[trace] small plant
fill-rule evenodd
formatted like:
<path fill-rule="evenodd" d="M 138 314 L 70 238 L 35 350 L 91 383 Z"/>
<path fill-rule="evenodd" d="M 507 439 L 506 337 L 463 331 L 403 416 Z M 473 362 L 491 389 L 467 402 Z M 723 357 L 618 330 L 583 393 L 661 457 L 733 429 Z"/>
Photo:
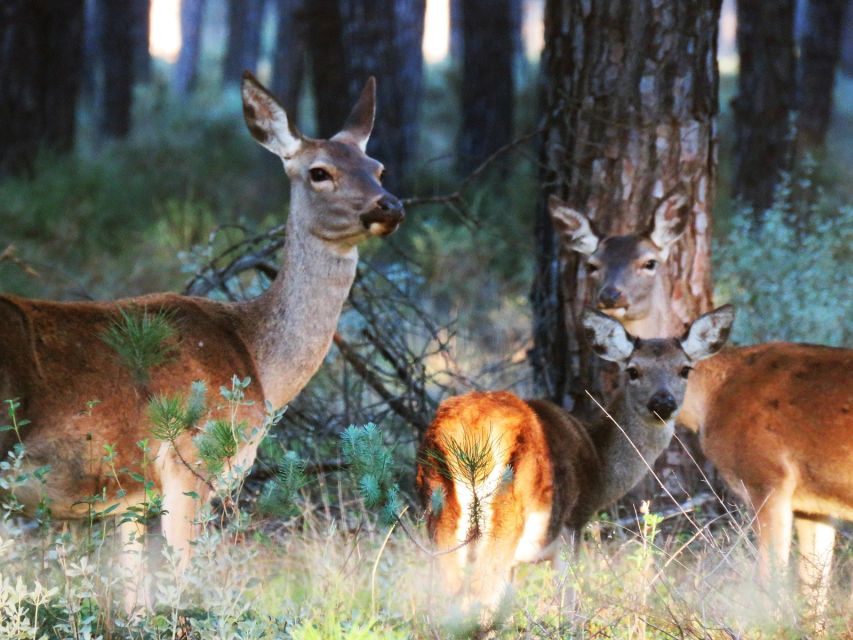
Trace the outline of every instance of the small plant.
<path fill-rule="evenodd" d="M 370 508 L 380 507 L 380 512 L 383 523 L 389 525 L 395 522 L 402 509 L 398 485 L 395 478 L 393 456 L 390 448 L 384 444 L 381 432 L 375 424 L 369 423 L 361 427 L 349 426 L 341 436 L 342 455 L 345 463 L 350 467 L 351 473 L 356 480 L 360 494 L 364 500 L 366 506 Z"/>
<path fill-rule="evenodd" d="M 166 362 L 174 356 L 175 350 L 174 342 L 177 333 L 172 324 L 171 314 L 163 309 L 151 314 L 144 308 L 141 314 L 135 314 L 123 309 L 119 309 L 119 316 L 101 335 L 102 340 L 116 352 L 122 362 L 131 372 L 136 382 L 140 384 L 146 384 L 150 377 L 150 370 Z"/>
<path fill-rule="evenodd" d="M 269 485 L 261 500 L 260 506 L 263 511 L 280 517 L 287 518 L 298 514 L 299 510 L 296 505 L 295 500 L 298 493 L 309 483 L 305 471 L 305 464 L 294 451 L 288 451 L 277 464 L 277 471 L 273 480 Z"/>
<path fill-rule="evenodd" d="M 148 413 L 152 424 L 151 433 L 157 439 L 173 443 L 181 434 L 197 425 L 207 411 L 206 397 L 207 387 L 204 381 L 196 381 L 191 384 L 190 394 L 186 400 L 180 393 L 171 396 L 155 395 L 149 402 Z"/>

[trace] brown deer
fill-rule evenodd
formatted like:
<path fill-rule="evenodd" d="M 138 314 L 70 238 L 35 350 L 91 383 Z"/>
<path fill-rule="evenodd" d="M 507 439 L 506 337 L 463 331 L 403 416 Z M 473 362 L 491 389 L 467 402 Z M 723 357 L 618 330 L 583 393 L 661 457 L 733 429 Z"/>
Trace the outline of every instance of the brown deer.
<path fill-rule="evenodd" d="M 678 423 L 699 433 L 703 451 L 718 469 L 729 486 L 756 510 L 760 576 L 767 581 L 774 565 L 781 570 L 788 565 L 794 523 L 800 543 L 800 578 L 818 613 L 826 607 L 835 531 L 830 518 L 853 519 L 853 350 L 812 345 L 777 342 L 744 347 L 731 347 L 698 366 L 690 379 Z M 645 233 L 602 237 L 595 232 L 588 218 L 554 197 L 549 208 L 555 227 L 566 245 L 585 256 L 594 299 L 602 312 L 622 320 L 628 330 L 641 338 L 659 334 L 680 335 L 682 330 L 671 308 L 666 273 L 667 251 L 684 230 L 689 212 L 681 202 L 664 201 L 656 213 L 653 228 Z"/>
<path fill-rule="evenodd" d="M 734 317 L 733 309 L 726 305 L 697 319 L 682 339 L 638 339 L 628 334 L 618 321 L 591 309 L 581 317 L 592 347 L 600 357 L 620 364 L 620 390 L 608 408 L 613 420 L 606 416 L 589 425 L 547 400 L 523 400 L 508 392 L 476 392 L 444 400 L 426 434 L 419 458 L 417 482 L 422 501 L 428 508 L 428 531 L 438 551 L 457 549 L 438 558 L 447 589 L 494 611 L 509 583 L 510 571 L 517 563 L 545 561 L 559 563 L 561 533 L 574 542 L 590 517 L 628 492 L 667 446 L 673 434 L 675 419 L 684 396 L 689 372 L 697 362 L 721 349 Z M 474 472 L 467 466 L 472 459 L 480 463 Z"/>
<path fill-rule="evenodd" d="M 292 187 L 283 265 L 269 289 L 255 300 L 234 304 L 164 292 L 110 302 L 52 302 L 0 295 L 0 399 L 20 398 L 22 414 L 32 423 L 21 431 L 28 469 L 51 465 L 44 485 L 34 482 L 15 491 L 18 499 L 30 510 L 45 496 L 56 518 L 73 519 L 85 516 L 88 508 L 78 500 L 96 494 L 116 495 L 117 479 L 104 460 L 105 445 L 117 447 L 113 468 L 142 473 L 138 441 L 151 437 L 147 406 L 152 395 L 186 392 L 193 381 L 203 380 L 216 390 L 236 375 L 253 380 L 246 392 L 253 405 L 241 407 L 237 419 L 259 428 L 265 419 L 265 404 L 283 408 L 305 385 L 323 362 L 356 272 L 357 245 L 368 237 L 390 235 L 405 217 L 401 202 L 381 186 L 383 165 L 364 153 L 374 122 L 375 80 L 370 78 L 342 130 L 329 140 L 301 136 L 276 99 L 247 72 L 242 79 L 243 112 L 250 132 L 259 143 L 281 158 Z M 210 494 L 209 482 L 203 482 L 198 453 L 187 431 L 172 444 L 165 442 L 154 445 L 151 479 L 162 496 L 162 529 L 168 543 L 188 560 L 197 508 Z M 149 372 L 149 380 L 142 388 L 102 337 L 123 313 L 163 312 L 175 331 L 171 357 Z M 258 428 L 240 444 L 231 465 L 247 469 L 253 463 L 262 433 Z M 119 502 L 124 509 L 143 500 L 142 485 L 122 476 L 125 495 Z M 128 525 L 126 533 L 137 555 L 122 554 L 140 576 L 139 526 Z M 5 457 L 16 437 L 10 432 L 0 434 L 0 453 Z M 100 401 L 91 411 L 84 411 L 89 400 Z M 224 412 L 213 408 L 210 419 Z"/>

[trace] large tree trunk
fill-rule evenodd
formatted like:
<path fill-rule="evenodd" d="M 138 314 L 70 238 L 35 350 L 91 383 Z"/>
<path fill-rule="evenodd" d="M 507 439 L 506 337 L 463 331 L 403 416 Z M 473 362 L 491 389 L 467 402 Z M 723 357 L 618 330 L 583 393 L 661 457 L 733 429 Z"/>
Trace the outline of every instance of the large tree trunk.
<path fill-rule="evenodd" d="M 308 52 L 311 72 L 312 86 L 316 102 L 317 133 L 321 137 L 327 137 L 337 132 L 343 125 L 351 106 L 343 97 L 348 95 L 348 87 L 346 71 L 346 56 L 344 51 L 342 18 L 338 0 L 311 0 L 305 2 L 303 10 L 299 13 Z"/>
<path fill-rule="evenodd" d="M 462 0 L 463 61 L 462 76 L 462 122 L 458 145 L 458 168 L 463 173 L 471 171 L 493 152 L 511 140 L 513 125 L 513 67 L 516 43 L 514 31 L 519 25 L 513 10 L 518 0 Z"/>
<path fill-rule="evenodd" d="M 554 192 L 591 217 L 601 234 L 634 232 L 649 227 L 655 208 L 668 193 L 678 190 L 687 197 L 693 214 L 689 226 L 669 258 L 673 313 L 686 322 L 708 309 L 711 303 L 710 254 L 711 220 L 716 176 L 718 89 L 716 47 L 720 0 L 683 0 L 679 2 L 596 0 L 579 4 L 570 0 L 548 0 L 545 11 L 546 41 L 542 62 L 547 130 L 542 144 L 543 196 L 539 203 L 536 223 L 537 271 L 532 294 L 534 313 L 534 348 L 530 354 L 540 392 L 565 405 L 586 406 L 584 390 L 600 391 L 599 362 L 586 346 L 576 319 L 588 301 L 586 281 L 573 252 L 559 248 L 547 211 L 546 197 Z"/>
<path fill-rule="evenodd" d="M 737 0 L 737 43 L 740 61 L 738 81 L 738 95 L 732 102 L 735 125 L 735 157 L 733 183 L 734 194 L 761 212 L 772 203 L 774 191 L 782 172 L 790 169 L 793 150 L 791 130 L 796 88 L 794 24 L 795 0 Z"/>
<path fill-rule="evenodd" d="M 134 3 L 108 1 L 101 2 L 100 11 L 101 26 L 100 31 L 100 50 L 102 54 L 103 74 L 103 90 L 102 110 L 100 120 L 100 132 L 107 137 L 122 138 L 130 132 L 134 78 L 134 60 L 135 56 L 134 37 Z"/>
<path fill-rule="evenodd" d="M 369 150 L 372 155 L 384 163 L 388 169 L 388 184 L 391 189 L 399 188 L 404 182 L 414 155 L 417 141 L 417 118 L 421 95 L 423 72 L 422 44 L 424 25 L 425 0 L 340 0 L 344 46 L 347 53 L 347 69 L 350 103 L 355 101 L 368 77 L 373 74 L 378 79 L 377 119 Z"/>
<path fill-rule="evenodd" d="M 173 82 L 174 88 L 177 94 L 184 95 L 190 92 L 196 84 L 198 72 L 198 65 L 201 48 L 201 33 L 206 0 L 181 0 L 180 20 L 182 44 L 174 71 Z"/>
<path fill-rule="evenodd" d="M 263 0 L 228 0 L 228 38 L 223 70 L 223 78 L 225 83 L 239 83 L 243 70 L 255 72 L 260 55 L 260 40 L 264 5 Z"/>
<path fill-rule="evenodd" d="M 273 92 L 281 101 L 292 121 L 297 123 L 299 116 L 298 109 L 303 77 L 305 71 L 306 39 L 304 20 L 302 16 L 305 9 L 305 0 L 278 0 L 277 6 L 278 14 L 275 50 L 273 56 L 273 67 L 271 88 Z"/>
<path fill-rule="evenodd" d="M 39 146 L 62 152 L 70 150 L 74 143 L 76 107 L 80 84 L 84 15 L 84 0 L 5 0 L 0 6 L 0 124 L 0 175 L 30 173 Z"/>
<path fill-rule="evenodd" d="M 835 74 L 840 54 L 842 30 L 847 0 L 807 0 L 801 45 L 801 54 L 798 78 L 797 104 L 799 112 L 797 124 L 799 141 L 807 148 L 823 146 L 829 125 L 832 108 Z"/>

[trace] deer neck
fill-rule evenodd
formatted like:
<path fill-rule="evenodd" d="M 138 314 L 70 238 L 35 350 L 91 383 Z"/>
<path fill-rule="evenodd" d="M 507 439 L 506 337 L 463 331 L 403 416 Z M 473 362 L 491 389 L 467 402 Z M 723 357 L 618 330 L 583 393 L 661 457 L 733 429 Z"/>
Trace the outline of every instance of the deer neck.
<path fill-rule="evenodd" d="M 651 294 L 652 298 L 649 313 L 641 318 L 633 319 L 619 319 L 628 332 L 633 336 L 645 339 L 668 337 L 677 337 L 682 335 L 684 331 L 684 324 L 678 317 L 672 307 L 670 288 L 664 278 L 657 278 Z"/>
<path fill-rule="evenodd" d="M 298 394 L 320 367 L 329 349 L 342 309 L 355 277 L 358 255 L 355 246 L 340 248 L 309 233 L 304 223 L 298 193 L 291 193 L 291 213 L 287 224 L 283 263 L 275 280 L 266 292 L 250 304 L 250 348 L 255 360 L 265 398 L 276 409 L 281 408 Z"/>
<path fill-rule="evenodd" d="M 606 418 L 596 427 L 594 440 L 601 465 L 600 481 L 595 502 L 595 509 L 602 509 L 616 501 L 633 488 L 645 474 L 669 443 L 674 433 L 674 421 L 650 423 L 637 411 L 629 409 L 626 405 L 624 395 L 620 393 L 614 402 L 611 414 L 619 426 Z M 647 412 L 644 406 L 641 411 Z"/>
<path fill-rule="evenodd" d="M 716 355 L 698 363 L 690 375 L 683 404 L 677 418 L 678 424 L 694 432 L 698 432 L 701 428 L 706 414 L 719 391 L 731 374 L 738 358 L 738 350 L 731 347 L 726 347 Z"/>

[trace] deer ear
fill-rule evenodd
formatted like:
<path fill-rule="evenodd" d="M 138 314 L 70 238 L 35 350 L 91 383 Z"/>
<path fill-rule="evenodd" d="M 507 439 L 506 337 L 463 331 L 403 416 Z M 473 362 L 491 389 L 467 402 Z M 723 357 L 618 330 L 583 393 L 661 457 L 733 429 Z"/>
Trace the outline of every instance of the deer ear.
<path fill-rule="evenodd" d="M 585 329 L 587 339 L 595 353 L 605 360 L 616 362 L 623 362 L 631 356 L 635 348 L 634 339 L 629 335 L 620 322 L 594 309 L 588 308 L 582 313 L 581 322 Z"/>
<path fill-rule="evenodd" d="M 550 214 L 555 228 L 571 249 L 585 255 L 590 255 L 596 251 L 600 240 L 598 236 L 594 231 L 589 220 L 586 216 L 572 208 L 566 203 L 555 196 L 550 195 L 548 205 Z"/>
<path fill-rule="evenodd" d="M 371 76 L 367 81 L 357 102 L 350 113 L 341 131 L 331 139 L 343 139 L 351 141 L 365 151 L 370 136 L 374 125 L 375 114 L 376 84 L 375 78 Z"/>
<path fill-rule="evenodd" d="M 684 233 L 689 219 L 690 211 L 687 197 L 679 193 L 664 199 L 655 209 L 653 226 L 648 236 L 666 259 L 672 244 Z"/>
<path fill-rule="evenodd" d="M 250 72 L 246 71 L 243 75 L 241 86 L 244 119 L 251 134 L 258 143 L 284 159 L 290 158 L 298 152 L 303 143 L 303 138 L 296 128 L 289 122 L 286 112 L 271 93 L 264 88 Z"/>
<path fill-rule="evenodd" d="M 682 348 L 689 358 L 695 361 L 707 358 L 716 353 L 723 347 L 730 334 L 735 315 L 734 308 L 730 305 L 724 305 L 697 318 L 688 329 L 686 335 L 680 340 Z"/>

